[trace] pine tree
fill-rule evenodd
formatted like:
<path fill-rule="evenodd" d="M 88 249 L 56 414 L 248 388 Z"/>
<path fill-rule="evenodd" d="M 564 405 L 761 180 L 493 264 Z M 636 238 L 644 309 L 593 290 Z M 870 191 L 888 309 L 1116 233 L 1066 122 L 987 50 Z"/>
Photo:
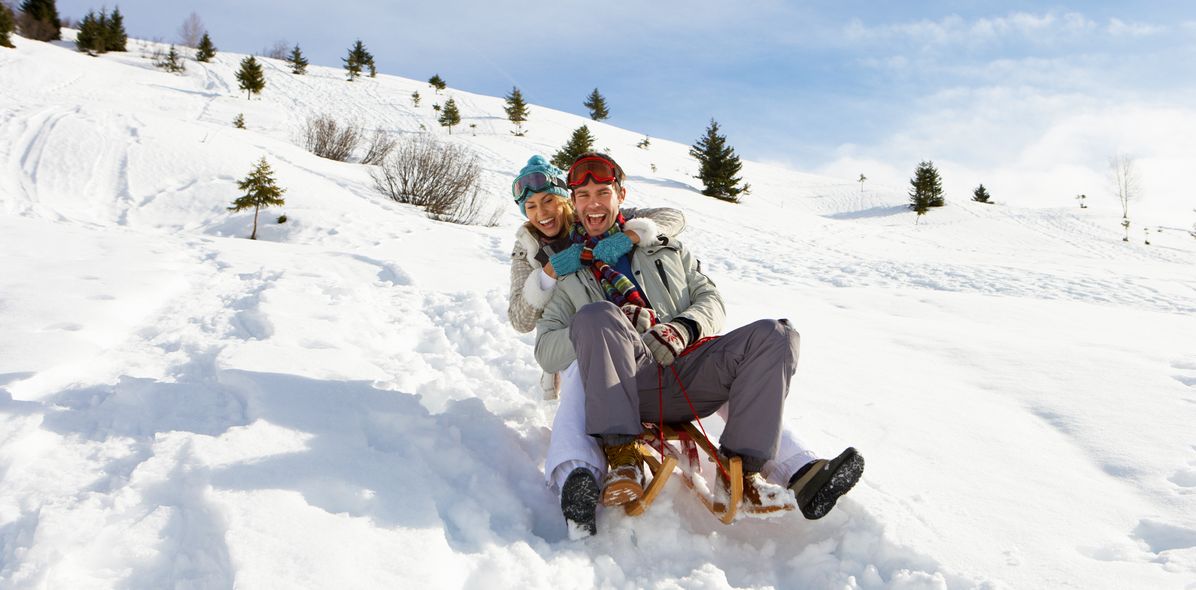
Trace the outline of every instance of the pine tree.
<path fill-rule="evenodd" d="M 564 170 L 569 168 L 580 154 L 593 151 L 593 146 L 595 139 L 589 130 L 587 126 L 583 125 L 575 130 L 566 144 L 552 156 L 551 163 L 555 166 Z"/>
<path fill-rule="evenodd" d="M 171 45 L 169 51 L 166 56 L 154 64 L 172 73 L 177 73 L 185 71 L 185 65 L 181 57 L 177 51 L 174 45 Z"/>
<path fill-rule="evenodd" d="M 292 50 L 290 57 L 286 60 L 291 64 L 293 74 L 300 75 L 304 75 L 306 72 L 306 68 L 308 65 L 308 60 L 305 59 L 297 43 Z"/>
<path fill-rule="evenodd" d="M 117 6 L 108 19 L 105 31 L 105 51 L 126 52 L 127 38 L 127 33 L 123 24 L 123 16 L 120 12 Z"/>
<path fill-rule="evenodd" d="M 414 107 L 418 108 L 420 104 L 421 97 L 418 91 L 414 91 L 411 96 Z"/>
<path fill-rule="evenodd" d="M 197 49 L 195 59 L 200 62 L 209 62 L 216 54 L 217 49 L 212 42 L 207 32 L 205 32 L 202 36 Z"/>
<path fill-rule="evenodd" d="M 914 177 L 910 180 L 911 188 L 909 193 L 910 201 L 910 207 L 918 214 L 918 219 L 928 211 L 930 207 L 942 206 L 943 201 L 941 180 L 939 174 L 932 161 L 923 161 L 916 168 Z M 936 201 L 940 205 L 934 205 Z"/>
<path fill-rule="evenodd" d="M 250 208 L 254 208 L 254 217 L 253 230 L 249 239 L 256 239 L 256 233 L 258 222 L 258 213 L 261 208 L 285 205 L 285 200 L 281 197 L 286 190 L 278 187 L 273 177 L 273 173 L 266 160 L 264 155 L 245 179 L 238 181 L 239 189 L 247 193 L 236 199 L 228 209 L 234 212 L 238 212 Z"/>
<path fill-rule="evenodd" d="M 984 203 L 989 203 L 990 195 L 984 185 L 980 184 L 974 191 L 972 200 L 977 202 Z"/>
<path fill-rule="evenodd" d="M 39 41 L 52 41 L 61 40 L 60 21 L 55 0 L 24 0 L 19 8 L 23 14 L 22 36 Z"/>
<path fill-rule="evenodd" d="M 10 36 L 15 26 L 15 17 L 4 3 L 0 1 L 0 47 L 14 48 Z"/>
<path fill-rule="evenodd" d="M 583 104 L 590 112 L 591 119 L 597 121 L 601 121 L 609 118 L 609 114 L 604 97 L 600 93 L 596 87 Z"/>
<path fill-rule="evenodd" d="M 527 105 L 523 98 L 521 93 L 517 87 L 513 87 L 512 92 L 506 98 L 506 106 L 504 107 L 510 121 L 515 124 L 516 128 L 514 134 L 517 136 L 523 136 L 522 124 L 526 122 L 529 112 Z"/>
<path fill-rule="evenodd" d="M 246 129 L 243 113 L 239 113 L 233 120 L 234 127 L 241 129 Z"/>
<path fill-rule="evenodd" d="M 435 89 L 437 94 L 442 90 L 446 89 L 446 83 L 438 74 L 434 74 L 427 82 Z"/>
<path fill-rule="evenodd" d="M 361 74 L 363 68 L 369 68 L 371 73 L 371 77 L 375 76 L 376 71 L 373 64 L 373 57 L 365 48 L 364 43 L 360 40 L 356 40 L 355 45 L 350 49 L 346 58 L 341 58 L 348 73 L 348 81 L 352 81 Z"/>
<path fill-rule="evenodd" d="M 89 11 L 79 23 L 79 31 L 76 37 L 76 47 L 78 51 L 90 53 L 99 53 L 103 52 L 104 45 L 103 40 L 103 31 L 100 27 L 99 19 L 94 11 Z"/>
<path fill-rule="evenodd" d="M 731 202 L 739 202 L 739 195 L 751 189 L 749 184 L 739 186 L 742 179 L 735 176 L 740 172 L 742 164 L 734 149 L 726 144 L 726 137 L 720 134 L 717 122 L 712 118 L 705 134 L 691 147 L 689 154 L 699 161 L 699 173 L 697 177 L 702 180 L 704 187 L 702 194 Z"/>
<path fill-rule="evenodd" d="M 648 150 L 650 146 L 650 138 L 646 136 L 636 144 L 637 148 Z"/>
<path fill-rule="evenodd" d="M 263 70 L 260 63 L 256 60 L 254 56 L 248 56 L 242 60 L 240 69 L 236 75 L 240 88 L 247 91 L 248 96 L 251 100 L 253 94 L 259 94 L 264 88 L 266 83 Z"/>
<path fill-rule="evenodd" d="M 454 100 L 451 97 L 445 104 L 438 122 L 443 126 L 448 128 L 451 136 L 452 133 L 452 127 L 460 123 L 461 119 L 458 109 Z"/>

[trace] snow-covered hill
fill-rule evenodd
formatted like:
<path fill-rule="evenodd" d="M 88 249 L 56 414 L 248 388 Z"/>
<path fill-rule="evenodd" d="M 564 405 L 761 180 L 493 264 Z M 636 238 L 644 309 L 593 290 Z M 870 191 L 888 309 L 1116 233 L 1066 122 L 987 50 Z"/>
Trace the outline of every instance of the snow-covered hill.
<path fill-rule="evenodd" d="M 649 150 L 635 148 L 643 134 L 533 106 L 527 137 L 513 138 L 499 99 L 449 89 L 438 96 L 423 82 L 386 76 L 347 83 L 337 69 L 314 67 L 302 78 L 267 59 L 265 94 L 250 102 L 236 88 L 237 55 L 223 53 L 176 76 L 153 68 L 140 41 L 126 54 L 89 58 L 68 48 L 15 38 L 17 49 L 0 49 L 0 586 L 8 588 L 642 588 L 776 587 L 781 588 L 1193 588 L 1196 575 L 1196 241 L 1178 230 L 1124 243 L 1113 211 L 1014 208 L 953 200 L 915 225 L 901 187 L 878 187 L 746 162 L 752 195 L 737 206 L 698 195 L 687 146 L 654 139 Z M 629 204 L 682 207 L 690 221 L 684 239 L 726 295 L 731 327 L 762 317 L 789 317 L 803 334 L 802 358 L 785 420 L 826 455 L 855 444 L 869 460 L 863 482 L 825 519 L 718 524 L 676 483 L 639 519 L 605 511 L 597 538 L 571 542 L 540 472 L 554 406 L 538 399 L 531 335 L 516 335 L 506 322 L 507 260 L 519 214 L 505 197 L 512 173 L 533 153 L 553 153 L 584 122 L 629 171 Z M 399 133 L 430 132 L 478 152 L 501 224 L 493 229 L 436 222 L 375 192 L 366 166 L 318 159 L 295 144 L 301 122 L 318 112 Z M 285 208 L 264 211 L 258 241 L 249 241 L 250 214 L 227 212 L 241 176 L 264 155 L 287 191 Z M 436 125 L 431 104 L 455 98 L 465 119 L 450 138 Z M 232 128 L 241 112 L 249 129 Z"/>

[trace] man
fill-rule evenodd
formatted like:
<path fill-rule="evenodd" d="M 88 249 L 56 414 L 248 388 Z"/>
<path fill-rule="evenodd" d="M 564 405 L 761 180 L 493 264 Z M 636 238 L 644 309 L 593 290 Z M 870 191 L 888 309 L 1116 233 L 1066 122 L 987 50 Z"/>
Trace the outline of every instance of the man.
<path fill-rule="evenodd" d="M 601 503 L 612 507 L 636 500 L 643 495 L 644 477 L 634 442 L 643 421 L 682 422 L 709 415 L 727 403 L 726 427 L 720 440 L 720 455 L 742 458 L 744 469 L 744 514 L 760 516 L 794 508 L 794 501 L 807 518 L 821 518 L 859 479 L 864 459 L 851 447 L 833 460 L 813 460 L 792 476 L 789 489 L 767 482 L 758 471 L 776 453 L 784 402 L 797 363 L 799 336 L 786 321 L 760 320 L 714 339 L 724 322 L 724 303 L 717 289 L 683 245 L 675 240 L 637 249 L 623 233 L 620 207 L 626 196 L 625 175 L 616 162 L 604 154 L 590 153 L 577 157 L 566 177 L 579 221 L 568 234 L 573 244 L 553 254 L 549 262 L 560 282 L 537 325 L 536 358 L 547 372 L 562 370 L 576 358 L 586 394 L 586 432 L 598 438 L 610 465 L 602 490 Z M 727 478 L 720 470 L 716 502 L 727 498 Z"/>

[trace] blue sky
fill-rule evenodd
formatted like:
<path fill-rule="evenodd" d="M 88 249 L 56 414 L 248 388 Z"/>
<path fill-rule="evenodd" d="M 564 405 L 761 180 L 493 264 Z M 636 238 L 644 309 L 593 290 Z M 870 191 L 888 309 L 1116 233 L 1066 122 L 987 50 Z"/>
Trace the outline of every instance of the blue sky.
<path fill-rule="evenodd" d="M 418 79 L 439 73 L 453 88 L 500 97 L 517 85 L 534 104 L 584 115 L 583 99 L 596 86 L 609 99 L 612 124 L 691 144 L 713 116 L 739 152 L 750 159 L 783 163 L 798 169 L 853 177 L 860 172 L 897 185 L 925 158 L 949 164 L 959 175 L 944 175 L 948 190 L 982 182 L 1038 200 L 1098 183 L 1103 161 L 1110 151 L 1140 151 L 1142 159 L 1184 160 L 1191 145 L 1144 132 L 1146 127 L 1173 133 L 1196 119 L 1188 105 L 1196 104 L 1196 8 L 1185 2 L 998 2 L 726 1 L 488 2 L 400 2 L 371 0 L 264 2 L 220 0 L 198 3 L 127 0 L 120 3 L 131 36 L 175 41 L 180 23 L 193 10 L 199 14 L 220 50 L 255 53 L 281 39 L 300 44 L 313 63 L 336 66 L 354 40 L 360 37 L 375 56 L 380 72 Z M 80 0 L 58 0 L 60 14 L 76 18 L 97 5 Z M 1158 184 L 1179 179 L 1174 167 L 1156 172 Z M 1060 168 L 1087 168 L 1059 181 Z M 1036 156 L 1055 160 L 1026 169 Z"/>

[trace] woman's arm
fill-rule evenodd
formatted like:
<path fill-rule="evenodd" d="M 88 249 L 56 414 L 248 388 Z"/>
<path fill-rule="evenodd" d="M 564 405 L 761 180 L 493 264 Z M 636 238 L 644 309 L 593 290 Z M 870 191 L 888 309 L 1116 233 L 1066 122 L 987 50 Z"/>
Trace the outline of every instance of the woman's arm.
<path fill-rule="evenodd" d="M 511 289 L 509 298 L 508 317 L 514 329 L 520 333 L 532 332 L 550 298 L 555 287 L 555 281 L 548 279 L 542 270 L 532 265 L 527 252 L 522 244 L 517 244 L 511 258 Z"/>

